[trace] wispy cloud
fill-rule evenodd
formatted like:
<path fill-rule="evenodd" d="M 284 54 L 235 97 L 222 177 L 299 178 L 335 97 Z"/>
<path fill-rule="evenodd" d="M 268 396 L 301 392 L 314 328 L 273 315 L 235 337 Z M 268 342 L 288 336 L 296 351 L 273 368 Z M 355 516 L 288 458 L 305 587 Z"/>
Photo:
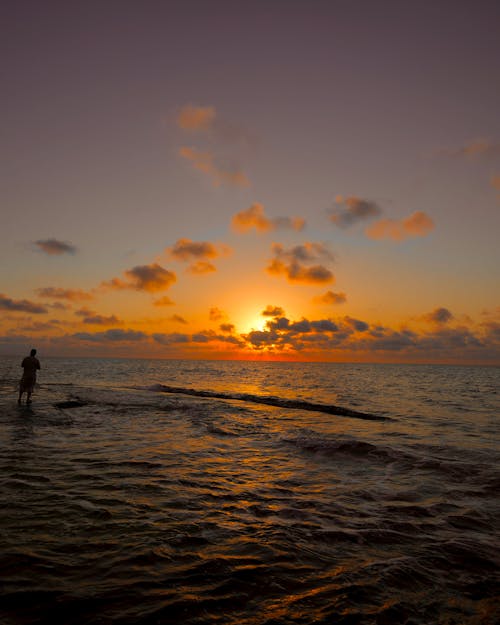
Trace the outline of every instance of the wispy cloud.
<path fill-rule="evenodd" d="M 382 214 L 382 210 L 375 202 L 354 196 L 349 197 L 337 196 L 336 202 L 337 208 L 330 209 L 330 220 L 336 225 L 341 228 L 347 228 L 355 224 L 378 216 Z"/>
<path fill-rule="evenodd" d="M 392 219 L 383 219 L 375 223 L 366 230 L 366 235 L 372 239 L 390 239 L 396 241 L 402 241 L 408 238 L 417 237 L 424 237 L 434 230 L 435 225 L 431 217 L 422 211 L 416 211 L 407 218 L 400 221 Z"/>
<path fill-rule="evenodd" d="M 253 228 L 258 232 L 263 233 L 274 231 L 280 229 L 289 229 L 297 231 L 302 231 L 305 225 L 305 219 L 298 217 L 280 217 L 270 218 L 265 215 L 264 206 L 260 203 L 253 203 L 250 207 L 235 214 L 232 219 L 231 224 L 234 231 L 242 233 L 247 232 Z"/>
<path fill-rule="evenodd" d="M 166 306 L 170 306 L 175 305 L 175 302 L 171 300 L 168 296 L 165 296 L 153 301 L 154 306 L 161 307 Z"/>
<path fill-rule="evenodd" d="M 89 292 L 78 289 L 70 289 L 55 287 L 45 287 L 36 289 L 36 292 L 39 297 L 46 298 L 50 298 L 58 300 L 66 300 L 75 302 L 78 301 L 88 301 L 94 299 L 94 296 Z"/>
<path fill-rule="evenodd" d="M 498 157 L 500 156 L 500 143 L 482 138 L 472 140 L 464 145 L 455 148 L 442 149 L 440 153 L 452 157 L 475 159 Z"/>
<path fill-rule="evenodd" d="M 22 312 L 36 314 L 43 314 L 48 312 L 47 308 L 38 304 L 25 299 L 21 300 L 14 300 L 10 298 L 4 294 L 0 293 L 0 310 L 5 310 L 11 312 Z"/>
<path fill-rule="evenodd" d="M 175 314 L 169 317 L 169 321 L 182 324 L 187 325 L 188 323 L 185 318 L 177 314 Z"/>
<path fill-rule="evenodd" d="M 209 310 L 209 317 L 210 321 L 212 321 L 216 322 L 227 319 L 227 314 L 222 310 L 216 307 L 211 307 Z"/>
<path fill-rule="evenodd" d="M 204 107 L 194 106 L 189 104 L 182 107 L 179 112 L 177 119 L 177 125 L 183 130 L 199 132 L 200 131 L 207 131 L 211 129 L 215 120 L 216 114 L 215 108 L 210 106 Z"/>
<path fill-rule="evenodd" d="M 216 156 L 212 151 L 203 151 L 192 147 L 182 146 L 179 151 L 180 156 L 190 162 L 193 167 L 207 175 L 211 180 L 214 187 L 218 187 L 224 185 L 239 187 L 247 187 L 251 184 L 245 173 L 239 167 L 226 167 L 218 163 Z"/>
<path fill-rule="evenodd" d="M 65 242 L 52 238 L 47 239 L 34 241 L 34 243 L 40 250 L 49 255 L 58 255 L 69 254 L 74 255 L 78 249 L 70 243 Z"/>
<path fill-rule="evenodd" d="M 347 299 L 346 294 L 342 292 L 336 293 L 330 290 L 320 296 L 313 297 L 313 303 L 317 304 L 334 305 L 339 305 L 345 303 Z"/>
<path fill-rule="evenodd" d="M 333 273 L 325 266 L 321 264 L 311 264 L 321 260 L 330 262 L 333 261 L 333 255 L 324 244 L 307 242 L 286 250 L 281 244 L 275 243 L 272 247 L 273 256 L 267 268 L 267 272 L 272 275 L 282 275 L 286 277 L 289 282 L 307 284 L 320 284 L 333 283 L 335 279 Z"/>
<path fill-rule="evenodd" d="M 133 289 L 139 291 L 156 292 L 168 289 L 172 284 L 176 282 L 176 274 L 164 268 L 156 263 L 152 263 L 154 264 L 137 266 L 124 272 L 126 279 L 114 278 L 107 282 L 103 282 L 101 286 L 105 288 L 121 290 L 126 289 Z"/>

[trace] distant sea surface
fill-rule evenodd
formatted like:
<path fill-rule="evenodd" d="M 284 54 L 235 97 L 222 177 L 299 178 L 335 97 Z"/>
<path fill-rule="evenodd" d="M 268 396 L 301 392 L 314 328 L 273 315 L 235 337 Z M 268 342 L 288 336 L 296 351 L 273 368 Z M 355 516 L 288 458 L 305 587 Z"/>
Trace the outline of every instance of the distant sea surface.
<path fill-rule="evenodd" d="M 499 535 L 499 461 L 500 369 L 481 367 L 344 364 L 41 358 L 42 368 L 31 408 L 17 405 L 16 385 L 21 374 L 20 358 L 0 358 L 0 624 L 297 625 L 493 625 L 500 622 Z"/>

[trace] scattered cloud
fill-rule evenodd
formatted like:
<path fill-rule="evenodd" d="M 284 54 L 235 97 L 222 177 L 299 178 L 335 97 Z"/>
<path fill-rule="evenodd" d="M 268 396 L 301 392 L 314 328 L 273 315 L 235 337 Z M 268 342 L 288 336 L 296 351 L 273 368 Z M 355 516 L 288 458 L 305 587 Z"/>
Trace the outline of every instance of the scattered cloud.
<path fill-rule="evenodd" d="M 74 255 L 78 249 L 70 243 L 63 242 L 53 238 L 50 238 L 45 240 L 39 240 L 35 241 L 35 244 L 40 250 L 49 255 L 58 255 L 69 254 Z"/>
<path fill-rule="evenodd" d="M 135 342 L 144 340 L 148 338 L 148 335 L 143 332 L 129 329 L 126 330 L 113 328 L 105 331 L 93 333 L 81 332 L 73 334 L 71 337 L 72 338 L 84 341 L 99 342 Z"/>
<path fill-rule="evenodd" d="M 189 104 L 182 107 L 179 112 L 177 119 L 177 124 L 181 129 L 189 131 L 207 131 L 212 128 L 216 115 L 215 108 L 210 106 L 204 107 L 194 106 Z"/>
<path fill-rule="evenodd" d="M 375 223 L 366 230 L 366 235 L 372 239 L 390 239 L 396 241 L 402 241 L 408 238 L 415 237 L 423 237 L 428 235 L 435 227 L 433 220 L 424 211 L 415 211 L 412 215 L 405 219 L 400 221 L 392 219 L 383 219 Z"/>
<path fill-rule="evenodd" d="M 265 317 L 282 317 L 285 313 L 282 307 L 276 306 L 268 305 L 265 310 L 262 311 L 261 315 Z"/>
<path fill-rule="evenodd" d="M 318 284 L 333 283 L 335 279 L 333 274 L 326 266 L 319 264 L 309 265 L 320 260 L 333 261 L 333 255 L 324 244 L 307 242 L 291 248 L 287 250 L 282 245 L 277 243 L 273 244 L 272 249 L 274 257 L 270 262 L 267 268 L 267 272 L 272 275 L 284 275 L 291 282 L 307 284 Z"/>
<path fill-rule="evenodd" d="M 92 310 L 85 308 L 77 310 L 74 314 L 78 316 L 82 317 L 82 322 L 86 324 L 95 325 L 120 325 L 124 323 L 124 322 L 114 315 L 108 316 L 104 316 L 99 314 Z"/>
<path fill-rule="evenodd" d="M 500 190 L 500 175 L 495 175 L 491 177 L 490 181 L 493 188 Z"/>
<path fill-rule="evenodd" d="M 312 301 L 316 304 L 339 305 L 345 303 L 347 299 L 346 294 L 342 292 L 336 293 L 330 290 L 323 295 L 314 297 Z"/>
<path fill-rule="evenodd" d="M 171 321 L 173 322 L 187 325 L 189 323 L 183 317 L 177 314 L 175 314 L 169 317 L 169 321 Z"/>
<path fill-rule="evenodd" d="M 441 150 L 442 154 L 452 157 L 459 157 L 473 159 L 496 157 L 500 156 L 500 144 L 487 139 L 481 138 L 479 139 L 473 140 L 457 148 Z"/>
<path fill-rule="evenodd" d="M 120 290 L 125 289 L 134 289 L 138 291 L 156 292 L 168 289 L 172 284 L 176 282 L 176 274 L 164 268 L 156 263 L 152 263 L 154 264 L 137 266 L 125 271 L 126 280 L 115 278 L 107 282 L 103 282 L 101 287 Z"/>
<path fill-rule="evenodd" d="M 4 294 L 0 293 L 0 310 L 5 310 L 11 312 L 23 312 L 35 314 L 43 314 L 48 312 L 47 308 L 36 303 L 31 302 L 28 300 L 14 300 L 8 297 Z"/>
<path fill-rule="evenodd" d="M 175 301 L 174 303 L 168 296 L 165 296 L 153 301 L 154 306 L 160 307 L 165 306 L 170 306 L 175 305 Z"/>
<path fill-rule="evenodd" d="M 166 249 L 169 255 L 176 260 L 187 262 L 192 262 L 187 271 L 196 275 L 200 275 L 210 273 L 216 271 L 216 267 L 206 259 L 212 259 L 230 254 L 232 250 L 229 246 L 220 244 L 216 245 L 210 242 L 204 241 L 196 242 L 185 238 L 181 238 L 172 247 Z"/>
<path fill-rule="evenodd" d="M 330 220 L 336 225 L 341 228 L 347 228 L 359 222 L 382 215 L 382 210 L 375 202 L 353 196 L 345 198 L 342 196 L 337 196 L 335 203 L 341 208 L 335 208 L 330 211 Z"/>
<path fill-rule="evenodd" d="M 231 222 L 233 230 L 240 233 L 244 233 L 254 228 L 257 232 L 264 233 L 274 231 L 278 229 L 291 229 L 297 231 L 303 230 L 305 223 L 304 219 L 297 217 L 282 217 L 270 218 L 265 215 L 264 210 L 264 206 L 260 203 L 253 203 L 250 207 L 234 215 Z"/>
<path fill-rule="evenodd" d="M 44 298 L 50 298 L 58 300 L 79 301 L 88 301 L 94 299 L 94 297 L 91 293 L 78 289 L 68 289 L 56 287 L 43 287 L 36 290 L 37 296 Z"/>
<path fill-rule="evenodd" d="M 209 317 L 210 321 L 214 321 L 215 322 L 219 321 L 224 320 L 227 318 L 227 314 L 223 311 L 217 307 L 213 307 L 209 309 Z"/>
<path fill-rule="evenodd" d="M 447 308 L 441 307 L 435 309 L 431 312 L 426 314 L 421 318 L 424 320 L 431 323 L 444 324 L 450 321 L 455 317 L 453 315 Z"/>
<path fill-rule="evenodd" d="M 211 151 L 202 151 L 196 148 L 183 146 L 179 151 L 180 156 L 190 162 L 193 167 L 210 177 L 214 187 L 218 187 L 224 185 L 239 187 L 248 187 L 250 184 L 249 180 L 245 173 L 236 167 L 223 167 L 217 163 L 215 154 Z"/>
<path fill-rule="evenodd" d="M 231 334 L 235 331 L 235 327 L 234 324 L 228 323 L 224 323 L 219 325 L 219 327 L 222 332 L 226 333 Z"/>

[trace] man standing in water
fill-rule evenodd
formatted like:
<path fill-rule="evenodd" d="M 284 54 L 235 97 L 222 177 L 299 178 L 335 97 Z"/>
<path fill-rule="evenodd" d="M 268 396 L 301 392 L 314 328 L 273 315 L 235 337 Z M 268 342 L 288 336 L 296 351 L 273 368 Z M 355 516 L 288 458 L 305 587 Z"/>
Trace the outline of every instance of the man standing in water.
<path fill-rule="evenodd" d="M 24 392 L 27 392 L 27 404 L 31 404 L 31 396 L 33 392 L 36 381 L 36 371 L 40 369 L 40 363 L 36 357 L 36 349 L 32 349 L 29 356 L 24 358 L 21 365 L 24 370 L 21 380 L 20 379 L 18 404 L 21 404 L 21 399 Z"/>

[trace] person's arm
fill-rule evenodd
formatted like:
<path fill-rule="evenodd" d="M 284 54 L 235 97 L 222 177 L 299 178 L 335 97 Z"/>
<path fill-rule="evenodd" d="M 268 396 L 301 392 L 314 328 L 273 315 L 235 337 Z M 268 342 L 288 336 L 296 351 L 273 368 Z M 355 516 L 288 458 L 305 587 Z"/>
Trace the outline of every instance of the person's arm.
<path fill-rule="evenodd" d="M 36 367 L 39 371 L 41 368 L 40 363 L 38 359 L 37 360 L 37 367 Z"/>

